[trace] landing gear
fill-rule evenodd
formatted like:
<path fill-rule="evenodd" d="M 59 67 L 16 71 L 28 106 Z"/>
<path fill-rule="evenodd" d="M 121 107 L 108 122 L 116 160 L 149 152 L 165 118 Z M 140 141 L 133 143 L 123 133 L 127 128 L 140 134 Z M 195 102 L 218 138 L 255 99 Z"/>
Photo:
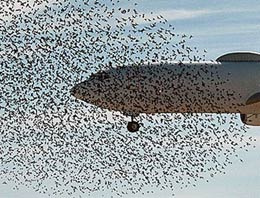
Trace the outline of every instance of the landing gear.
<path fill-rule="evenodd" d="M 128 123 L 127 128 L 129 132 L 137 132 L 139 130 L 140 126 L 140 124 L 139 123 L 135 121 L 132 121 Z"/>
<path fill-rule="evenodd" d="M 131 132 L 137 132 L 139 130 L 140 126 L 140 124 L 132 119 L 134 119 L 134 116 L 131 116 L 131 120 L 132 121 L 128 122 L 127 127 L 128 131 Z"/>
<path fill-rule="evenodd" d="M 247 116 L 244 114 L 240 114 L 240 118 L 243 123 L 246 123 L 247 119 Z"/>

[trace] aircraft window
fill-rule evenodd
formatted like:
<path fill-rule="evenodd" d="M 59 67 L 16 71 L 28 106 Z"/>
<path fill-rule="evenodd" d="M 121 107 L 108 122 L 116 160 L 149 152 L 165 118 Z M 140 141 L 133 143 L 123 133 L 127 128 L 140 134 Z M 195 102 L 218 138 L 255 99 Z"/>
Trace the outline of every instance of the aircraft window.
<path fill-rule="evenodd" d="M 99 80 L 104 80 L 110 78 L 109 74 L 107 74 L 107 73 L 103 71 L 100 71 L 96 73 L 91 75 L 90 78 L 96 79 Z"/>

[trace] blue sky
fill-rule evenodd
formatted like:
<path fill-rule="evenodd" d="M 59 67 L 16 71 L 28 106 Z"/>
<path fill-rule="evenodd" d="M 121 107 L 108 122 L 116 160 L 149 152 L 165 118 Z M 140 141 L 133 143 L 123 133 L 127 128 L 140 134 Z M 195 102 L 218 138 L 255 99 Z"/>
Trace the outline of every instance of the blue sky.
<path fill-rule="evenodd" d="M 259 1 L 255 0 L 244 1 L 238 0 L 234 1 L 228 0 L 195 1 L 187 0 L 178 1 L 168 0 L 149 0 L 137 1 L 140 12 L 148 13 L 153 12 L 156 14 L 162 14 L 175 28 L 177 32 L 190 34 L 194 36 L 191 42 L 192 45 L 197 46 L 201 49 L 207 49 L 207 59 L 214 59 L 223 54 L 232 51 L 253 51 L 260 52 L 260 6 Z M 260 127 L 251 127 L 248 133 L 257 139 L 256 148 L 252 149 L 248 152 L 241 152 L 240 155 L 244 162 L 242 163 L 238 160 L 234 160 L 234 163 L 227 168 L 225 175 L 218 175 L 211 179 L 208 183 L 204 180 L 199 182 L 196 187 L 191 187 L 181 190 L 176 190 L 175 194 L 177 198 L 243 198 L 247 197 L 252 198 L 258 198 L 260 193 Z M 12 185 L 0 185 L 0 198 L 30 198 L 35 197 L 44 198 L 49 196 L 36 193 L 32 189 L 22 188 L 19 190 L 12 190 Z M 172 192 L 163 191 L 159 191 L 152 194 L 142 196 L 138 195 L 141 198 L 164 197 L 166 198 L 171 197 Z M 135 198 L 135 195 L 129 195 L 125 198 Z"/>
<path fill-rule="evenodd" d="M 260 17 L 259 13 L 260 7 L 259 1 L 215 1 L 217 0 L 209 1 L 169 1 L 163 0 L 165 1 L 143 1 L 139 4 L 144 11 L 152 10 L 156 13 L 166 13 L 165 17 L 169 19 L 176 29 L 178 31 L 194 35 L 193 41 L 197 47 L 208 49 L 208 59 L 213 59 L 226 52 L 243 50 L 244 51 L 259 51 L 260 41 L 259 37 L 260 29 L 259 21 Z"/>

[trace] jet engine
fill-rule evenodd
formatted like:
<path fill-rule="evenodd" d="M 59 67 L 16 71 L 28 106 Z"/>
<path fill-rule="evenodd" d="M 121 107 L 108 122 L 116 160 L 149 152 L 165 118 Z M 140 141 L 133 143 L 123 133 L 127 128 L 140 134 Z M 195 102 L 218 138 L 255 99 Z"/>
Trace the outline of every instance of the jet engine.
<path fill-rule="evenodd" d="M 240 114 L 241 121 L 245 124 L 247 125 L 256 126 L 260 126 L 260 114 Z"/>

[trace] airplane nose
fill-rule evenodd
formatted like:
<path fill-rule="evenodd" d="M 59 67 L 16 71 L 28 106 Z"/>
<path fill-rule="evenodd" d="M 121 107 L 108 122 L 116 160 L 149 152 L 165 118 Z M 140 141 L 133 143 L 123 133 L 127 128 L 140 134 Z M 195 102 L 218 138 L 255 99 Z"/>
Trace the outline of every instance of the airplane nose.
<path fill-rule="evenodd" d="M 108 82 L 110 82 L 109 79 L 110 76 L 105 72 L 99 72 L 95 74 L 92 74 L 89 78 L 82 82 L 76 85 L 70 89 L 70 94 L 76 98 L 85 102 L 97 105 L 97 106 L 100 105 L 105 98 L 105 91 L 109 89 Z"/>
<path fill-rule="evenodd" d="M 77 90 L 75 85 L 74 88 L 73 86 L 70 90 L 70 94 L 73 96 L 75 96 Z"/>
<path fill-rule="evenodd" d="M 93 90 L 94 90 L 93 84 L 90 80 L 86 80 L 86 81 L 80 83 L 75 85 L 75 86 L 70 89 L 70 94 L 76 98 L 80 100 L 82 100 L 86 102 L 91 103 L 91 102 L 93 98 L 94 94 Z"/>
<path fill-rule="evenodd" d="M 82 101 L 83 97 L 86 97 L 86 94 L 83 94 L 87 92 L 87 86 L 83 86 L 85 85 L 82 83 L 78 83 L 80 84 L 77 84 L 73 87 L 70 89 L 70 94 L 76 98 L 79 99 L 81 99 Z"/>

